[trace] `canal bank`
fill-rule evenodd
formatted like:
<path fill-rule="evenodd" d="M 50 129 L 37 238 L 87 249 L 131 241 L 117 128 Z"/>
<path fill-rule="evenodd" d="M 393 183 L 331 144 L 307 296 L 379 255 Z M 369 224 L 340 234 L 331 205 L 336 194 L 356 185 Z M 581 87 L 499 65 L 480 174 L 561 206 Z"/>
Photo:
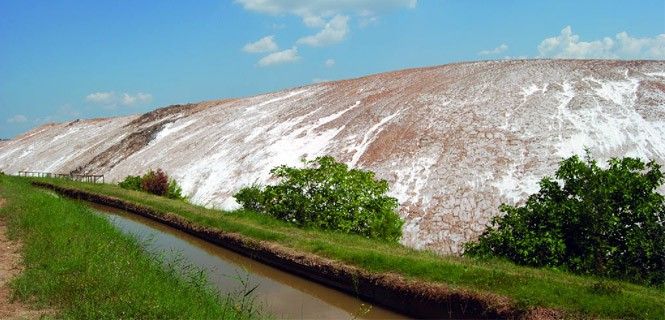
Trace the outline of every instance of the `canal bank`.
<path fill-rule="evenodd" d="M 208 281 L 223 296 L 228 294 L 247 297 L 247 303 L 254 304 L 263 311 L 278 318 L 329 319 L 404 319 L 405 317 L 330 288 L 269 266 L 154 221 L 119 209 L 86 202 L 96 212 L 108 218 L 111 223 L 122 231 L 137 238 L 149 253 L 159 256 L 163 263 L 184 267 L 189 273 L 193 269 L 201 272 L 207 277 Z"/>
<path fill-rule="evenodd" d="M 72 319 L 228 319 L 264 319 L 270 316 L 254 308 L 238 309 L 236 302 L 243 297 L 231 296 L 219 296 L 199 278 L 184 278 L 177 270 L 166 268 L 144 250 L 137 239 L 124 234 L 103 217 L 91 212 L 90 208 L 72 200 L 54 196 L 30 185 L 27 179 L 0 175 L 0 197 L 6 200 L 4 206 L 0 207 L 0 218 L 5 224 L 10 239 L 21 243 L 18 247 L 3 243 L 3 263 L 0 273 L 4 279 L 11 274 L 16 275 L 10 281 L 7 293 L 12 302 L 22 304 L 29 310 L 48 310 L 45 318 Z M 16 306 L 10 306 L 13 311 L 8 314 L 3 311 L 1 318 L 39 318 L 38 314 L 14 313 Z M 20 269 L 10 266 L 8 271 L 4 267 L 6 262 L 20 262 Z"/>
<path fill-rule="evenodd" d="M 160 212 L 151 208 L 108 196 L 60 186 L 36 180 L 33 185 L 50 189 L 64 195 L 128 211 L 169 226 L 209 242 L 226 248 L 258 261 L 327 286 L 400 313 L 419 318 L 515 318 L 528 317 L 532 314 L 514 307 L 509 299 L 491 294 L 485 294 L 450 288 L 442 284 L 435 284 L 417 280 L 411 280 L 399 275 L 390 273 L 372 273 L 340 262 L 301 252 L 267 241 L 259 241 L 237 234 L 194 224 L 174 214 Z"/>

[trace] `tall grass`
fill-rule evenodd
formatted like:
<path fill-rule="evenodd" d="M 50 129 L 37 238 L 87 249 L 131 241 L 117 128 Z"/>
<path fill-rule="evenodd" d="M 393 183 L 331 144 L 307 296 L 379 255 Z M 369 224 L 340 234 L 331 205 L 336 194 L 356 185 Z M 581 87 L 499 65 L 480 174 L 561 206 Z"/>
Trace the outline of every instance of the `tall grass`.
<path fill-rule="evenodd" d="M 386 243 L 353 235 L 298 228 L 267 216 L 246 211 L 224 212 L 162 198 L 139 192 L 125 190 L 113 185 L 90 184 L 61 180 L 48 180 L 48 182 L 99 194 L 114 196 L 131 202 L 148 206 L 162 212 L 172 212 L 196 224 L 212 227 L 229 232 L 236 232 L 255 239 L 272 241 L 299 251 L 312 253 L 359 267 L 372 272 L 394 272 L 410 278 L 444 284 L 451 288 L 477 292 L 490 292 L 511 298 L 519 306 L 526 308 L 539 306 L 555 308 L 566 311 L 571 315 L 593 316 L 607 318 L 640 318 L 665 319 L 665 288 L 649 287 L 587 276 L 575 275 L 551 269 L 540 269 L 524 267 L 502 260 L 479 260 L 450 256 L 441 256 L 431 252 L 419 251 L 397 244 Z M 611 286 L 612 290 L 597 289 Z"/>
<path fill-rule="evenodd" d="M 57 310 L 57 317 L 82 319 L 244 319 L 256 317 L 251 306 L 237 304 L 245 297 L 222 297 L 209 286 L 205 277 L 198 276 L 195 270 L 186 274 L 182 273 L 183 268 L 176 266 L 166 267 L 156 257 L 147 255 L 137 240 L 121 233 L 104 218 L 95 214 L 85 206 L 73 201 L 57 197 L 31 186 L 27 180 L 0 175 L 0 196 L 7 200 L 6 205 L 0 211 L 0 219 L 7 221 L 11 236 L 22 241 L 25 270 L 10 284 L 16 297 L 37 307 L 47 307 Z"/>

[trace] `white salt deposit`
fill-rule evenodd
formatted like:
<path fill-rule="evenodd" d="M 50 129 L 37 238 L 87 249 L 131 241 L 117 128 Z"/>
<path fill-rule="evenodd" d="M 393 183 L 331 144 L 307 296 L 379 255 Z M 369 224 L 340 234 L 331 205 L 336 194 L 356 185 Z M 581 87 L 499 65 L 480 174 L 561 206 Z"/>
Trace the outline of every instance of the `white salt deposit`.
<path fill-rule="evenodd" d="M 405 218 L 403 243 L 413 247 L 448 253 L 459 253 L 464 242 L 475 238 L 498 212 L 500 203 L 518 203 L 537 190 L 540 177 L 553 174 L 561 158 L 582 153 L 587 146 L 598 159 L 627 155 L 653 159 L 665 165 L 665 67 L 665 62 L 620 62 L 535 60 L 467 63 L 409 70 L 311 86 L 248 98 L 229 100 L 161 113 L 143 124 L 131 123 L 137 116 L 75 122 L 43 126 L 14 140 L 0 143 L 0 170 L 13 175 L 20 170 L 69 172 L 82 166 L 88 172 L 104 174 L 107 182 L 118 181 L 130 174 L 140 174 L 149 169 L 162 168 L 178 181 L 194 203 L 218 208 L 233 209 L 239 207 L 232 195 L 245 185 L 274 183 L 269 170 L 280 165 L 300 166 L 302 158 L 331 155 L 353 167 L 371 170 L 391 184 L 390 194 L 399 199 L 401 216 Z M 129 139 L 138 134 L 152 135 L 147 128 L 164 123 L 151 141 Z M 373 156 L 364 156 L 370 149 Z"/>

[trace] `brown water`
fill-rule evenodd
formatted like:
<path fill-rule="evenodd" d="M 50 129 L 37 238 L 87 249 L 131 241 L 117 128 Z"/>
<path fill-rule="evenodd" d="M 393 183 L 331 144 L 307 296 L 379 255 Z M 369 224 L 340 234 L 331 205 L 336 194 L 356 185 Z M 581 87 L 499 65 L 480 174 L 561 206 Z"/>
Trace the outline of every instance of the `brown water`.
<path fill-rule="evenodd" d="M 147 251 L 164 256 L 166 263 L 179 259 L 204 271 L 211 283 L 223 294 L 237 294 L 258 286 L 253 292 L 255 302 L 266 312 L 278 318 L 301 319 L 404 319 L 404 316 L 363 301 L 351 296 L 271 267 L 159 223 L 118 209 L 92 204 L 94 209 L 108 217 L 110 221 L 122 231 L 134 235 L 139 238 Z"/>

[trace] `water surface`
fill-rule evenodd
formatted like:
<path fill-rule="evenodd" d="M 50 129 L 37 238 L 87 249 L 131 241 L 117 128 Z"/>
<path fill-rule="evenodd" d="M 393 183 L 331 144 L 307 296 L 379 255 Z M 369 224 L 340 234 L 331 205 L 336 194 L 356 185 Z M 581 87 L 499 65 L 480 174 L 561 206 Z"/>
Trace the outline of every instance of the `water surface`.
<path fill-rule="evenodd" d="M 185 233 L 143 217 L 110 207 L 91 204 L 95 211 L 108 217 L 111 222 L 122 231 L 138 237 L 148 252 L 163 255 L 167 263 L 180 259 L 185 263 L 203 270 L 211 283 L 223 294 L 240 294 L 256 287 L 252 293 L 257 304 L 266 312 L 279 318 L 314 319 L 348 319 L 352 318 L 371 319 L 404 319 L 405 317 L 383 308 L 368 303 L 349 295 L 263 264 Z"/>

